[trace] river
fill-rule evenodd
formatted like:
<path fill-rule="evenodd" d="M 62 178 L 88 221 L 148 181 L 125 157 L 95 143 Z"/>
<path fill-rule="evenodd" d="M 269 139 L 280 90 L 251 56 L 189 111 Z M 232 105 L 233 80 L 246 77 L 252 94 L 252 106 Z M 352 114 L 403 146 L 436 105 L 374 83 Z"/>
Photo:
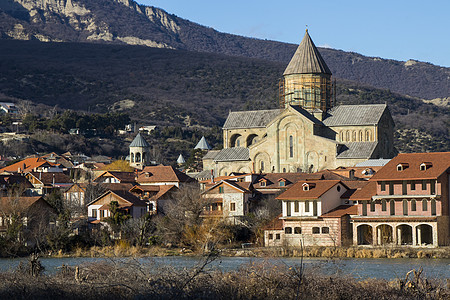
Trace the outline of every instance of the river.
<path fill-rule="evenodd" d="M 312 270 L 324 273 L 330 275 L 347 275 L 359 280 L 370 278 L 374 278 L 390 280 L 398 278 L 404 278 L 407 272 L 413 269 L 417 270 L 422 267 L 425 277 L 429 278 L 446 279 L 450 279 L 450 259 L 336 259 L 304 258 L 303 263 L 306 271 Z M 119 263 L 138 262 L 142 264 L 154 264 L 157 266 L 171 266 L 177 268 L 189 268 L 197 266 L 204 260 L 200 257 L 172 256 L 174 257 L 156 257 L 138 258 L 133 260 L 129 258 L 87 258 L 83 257 L 69 258 L 42 258 L 41 262 L 45 269 L 45 274 L 51 274 L 55 272 L 63 265 L 71 266 L 84 265 L 96 262 L 110 262 Z M 220 257 L 207 266 L 208 270 L 216 268 L 225 271 L 237 270 L 240 267 L 252 263 L 268 263 L 268 265 L 276 265 L 299 266 L 301 262 L 300 258 L 265 258 L 243 257 Z M 0 259 L 0 271 L 9 271 L 14 270 L 18 266 L 20 262 L 27 263 L 27 258 L 21 258 L 19 259 Z"/>

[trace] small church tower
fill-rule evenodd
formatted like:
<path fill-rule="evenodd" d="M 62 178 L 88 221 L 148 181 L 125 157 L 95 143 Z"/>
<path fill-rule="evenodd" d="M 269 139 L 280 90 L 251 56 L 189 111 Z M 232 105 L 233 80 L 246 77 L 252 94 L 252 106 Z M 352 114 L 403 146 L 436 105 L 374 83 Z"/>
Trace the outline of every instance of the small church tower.
<path fill-rule="evenodd" d="M 309 111 L 315 115 L 320 115 L 320 112 L 324 113 L 332 107 L 332 83 L 331 78 L 332 74 L 313 42 L 306 29 L 304 37 L 287 67 L 283 74 L 283 79 L 280 80 L 279 94 L 280 104 L 281 108 L 285 108 L 289 105 L 294 106 L 299 106 Z"/>
<path fill-rule="evenodd" d="M 132 142 L 129 147 L 130 155 L 129 153 L 130 161 L 130 166 L 138 169 L 142 169 L 150 163 L 150 144 L 144 139 L 140 133 L 138 133 L 134 140 Z"/>

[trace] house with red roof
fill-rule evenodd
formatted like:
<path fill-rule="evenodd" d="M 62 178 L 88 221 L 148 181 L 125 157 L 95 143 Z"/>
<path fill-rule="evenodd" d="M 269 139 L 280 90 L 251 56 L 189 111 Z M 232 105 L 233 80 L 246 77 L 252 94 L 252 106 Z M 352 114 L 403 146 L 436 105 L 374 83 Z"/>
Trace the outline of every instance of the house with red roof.
<path fill-rule="evenodd" d="M 400 154 L 391 160 L 370 179 L 368 185 L 354 193 L 349 199 L 358 202 L 358 214 L 352 218 L 354 235 L 353 240 L 354 245 L 368 245 L 377 246 L 390 244 L 400 246 L 436 246 L 449 245 L 450 224 L 449 219 L 450 193 L 449 195 L 450 152 L 441 152 L 439 153 L 410 153 Z"/>
<path fill-rule="evenodd" d="M 159 166 L 147 166 L 137 173 L 136 182 L 140 185 L 174 185 L 180 188 L 185 185 L 191 183 L 196 183 L 196 180 L 175 168 L 171 166 L 157 165 Z"/>
<path fill-rule="evenodd" d="M 351 244 L 352 239 L 352 235 L 349 217 L 357 213 L 357 207 L 348 202 L 350 188 L 340 180 L 303 180 L 298 182 L 276 198 L 278 200 L 282 202 L 282 213 L 280 217 L 266 226 L 264 236 L 265 246 L 339 246 Z"/>
<path fill-rule="evenodd" d="M 117 201 L 120 210 L 129 215 L 133 218 L 139 218 L 147 213 L 147 203 L 137 197 L 131 193 L 127 191 L 115 191 L 109 190 L 99 197 L 93 201 L 87 204 L 88 210 L 88 222 L 95 224 L 99 223 L 106 218 L 111 216 L 110 207 L 110 203 L 113 201 Z"/>
<path fill-rule="evenodd" d="M 202 217 L 217 217 L 225 219 L 231 223 L 235 224 L 240 222 L 240 219 L 248 214 L 251 208 L 254 197 L 253 187 L 251 182 L 245 182 L 230 180 L 222 180 L 210 188 L 204 191 L 202 195 L 208 205 L 205 205 Z"/>
<path fill-rule="evenodd" d="M 62 172 L 63 170 L 60 165 L 48 161 L 43 158 L 37 157 L 30 157 L 0 169 L 0 173 L 25 173 L 34 171 L 35 172 Z"/>
<path fill-rule="evenodd" d="M 175 193 L 179 190 L 175 185 L 136 185 L 130 189 L 130 192 L 141 199 L 147 203 L 147 207 L 148 213 L 153 214 L 159 213 L 163 214 L 170 204 L 169 203 L 174 200 Z"/>

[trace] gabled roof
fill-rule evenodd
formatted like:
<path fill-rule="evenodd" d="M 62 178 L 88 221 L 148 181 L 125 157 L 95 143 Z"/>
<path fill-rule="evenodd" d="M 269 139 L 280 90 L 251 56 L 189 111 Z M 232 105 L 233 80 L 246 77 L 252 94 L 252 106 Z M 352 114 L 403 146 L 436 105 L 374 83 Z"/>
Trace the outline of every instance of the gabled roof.
<path fill-rule="evenodd" d="M 279 219 L 282 217 L 282 214 L 279 214 L 278 216 L 271 220 L 268 224 L 263 227 L 263 230 L 283 230 L 283 219 Z"/>
<path fill-rule="evenodd" d="M 307 29 L 304 37 L 287 67 L 283 74 L 283 75 L 298 74 L 318 74 L 316 73 L 330 74 L 331 76 L 331 72 L 319 52 L 308 33 Z"/>
<path fill-rule="evenodd" d="M 343 144 L 339 150 L 338 154 L 336 158 L 341 159 L 353 158 L 353 159 L 357 158 L 366 159 L 370 158 L 373 154 L 378 144 L 377 140 L 374 142 L 354 142 Z"/>
<path fill-rule="evenodd" d="M 137 177 L 136 182 L 141 183 L 154 183 L 159 182 L 157 183 L 166 182 L 193 182 L 196 180 L 182 172 L 171 166 L 165 166 L 161 165 L 159 166 L 148 166 L 138 173 Z"/>
<path fill-rule="evenodd" d="M 232 148 L 226 148 L 219 151 L 215 156 L 213 160 L 216 161 L 246 161 L 250 160 L 249 152 L 249 148 L 239 147 L 234 147 Z"/>
<path fill-rule="evenodd" d="M 359 163 L 354 166 L 356 167 L 381 167 L 387 164 L 391 159 L 386 159 L 381 158 L 377 159 L 369 159 L 365 161 Z"/>
<path fill-rule="evenodd" d="M 204 159 L 214 159 L 216 155 L 221 151 L 219 150 L 211 150 L 207 152 L 203 158 Z"/>
<path fill-rule="evenodd" d="M 0 197 L 0 206 L 3 213 L 10 213 L 14 211 L 12 210 L 23 209 L 27 209 L 31 207 L 31 206 L 39 201 L 41 201 L 46 205 L 51 208 L 50 204 L 44 200 L 42 196 L 29 197 L 25 197 L 21 196 L 22 197 Z M 12 200 L 16 201 L 15 202 L 15 203 L 11 205 Z"/>
<path fill-rule="evenodd" d="M 54 181 L 55 183 L 56 184 L 69 184 L 73 183 L 72 179 L 67 175 L 61 172 L 30 172 L 26 174 L 28 174 L 32 175 L 34 177 L 45 185 L 52 185 Z"/>
<path fill-rule="evenodd" d="M 36 168 L 45 167 L 50 167 L 57 166 L 57 165 L 47 161 L 45 159 L 37 157 L 38 158 L 34 157 L 30 158 L 27 158 L 23 160 L 6 167 L 0 169 L 0 173 L 5 172 L 10 172 L 14 173 L 18 172 L 19 167 L 22 173 L 23 171 L 24 173 L 29 172 Z"/>
<path fill-rule="evenodd" d="M 407 153 L 399 154 L 376 173 L 370 180 L 394 180 L 392 179 L 404 180 L 436 179 L 450 168 L 450 152 L 437 152 L 433 153 Z M 425 170 L 420 170 L 420 165 L 425 162 L 433 165 Z M 397 171 L 397 164 L 408 164 L 408 167 L 403 169 L 402 171 Z"/>
<path fill-rule="evenodd" d="M 281 200 L 302 200 L 317 199 L 319 198 L 333 187 L 339 183 L 345 186 L 341 181 L 337 180 L 320 180 L 316 181 L 299 181 L 286 191 L 277 197 L 276 199 Z M 308 184 L 313 187 L 308 190 L 303 190 L 303 184 Z"/>
<path fill-rule="evenodd" d="M 322 215 L 321 216 L 321 217 L 326 218 L 334 218 L 341 217 L 345 215 L 355 215 L 358 213 L 358 209 L 356 205 L 341 205 L 337 207 L 326 213 Z"/>
<path fill-rule="evenodd" d="M 357 189 L 350 197 L 349 199 L 353 201 L 364 200 L 371 200 L 373 195 L 374 197 L 377 193 L 377 185 L 376 181 L 372 181 L 370 180 L 367 185 L 361 188 L 362 189 Z"/>
<path fill-rule="evenodd" d="M 146 206 L 147 205 L 145 201 L 140 200 L 139 198 L 135 196 L 131 193 L 127 191 L 113 191 L 109 190 L 104 193 L 100 196 L 91 202 L 86 205 L 93 205 L 93 204 L 103 198 L 109 194 L 113 194 L 125 201 L 131 204 L 130 205 L 142 206 Z"/>
<path fill-rule="evenodd" d="M 211 150 L 212 149 L 208 143 L 207 142 L 204 136 L 202 136 L 202 137 L 195 147 L 194 149 L 209 150 Z M 180 155 L 181 157 L 181 154 Z"/>
<path fill-rule="evenodd" d="M 0 183 L 1 185 L 5 185 L 5 187 L 8 187 L 14 184 L 23 186 L 25 188 L 32 188 L 33 186 L 26 177 L 21 175 L 22 174 L 9 174 L 7 175 L 0 175 Z"/>
<path fill-rule="evenodd" d="M 174 185 L 159 185 L 159 190 L 156 195 L 152 196 L 149 200 L 154 201 L 156 201 L 165 195 L 170 191 L 178 190 L 176 189 L 178 188 Z"/>
<path fill-rule="evenodd" d="M 134 183 L 135 181 L 135 174 L 134 172 L 130 172 L 112 171 L 105 171 L 95 178 L 94 181 L 97 181 L 99 178 L 107 176 L 111 176 L 117 179 L 122 183 Z"/>
<path fill-rule="evenodd" d="M 150 145 L 142 136 L 139 132 L 132 142 L 129 147 L 136 147 L 149 148 L 150 146 Z"/>
<path fill-rule="evenodd" d="M 378 124 L 383 114 L 387 108 L 387 104 L 370 104 L 368 105 L 342 105 L 336 106 L 329 110 L 323 122 L 327 126 L 350 126 L 367 125 L 371 125 Z"/>
<path fill-rule="evenodd" d="M 259 175 L 254 186 L 256 188 L 259 190 L 262 189 L 281 189 L 279 188 L 285 189 L 291 186 L 295 183 L 301 180 L 305 181 L 308 180 L 319 180 L 323 179 L 323 175 L 316 173 L 264 173 Z M 285 186 L 279 186 L 280 179 L 286 180 Z M 260 181 L 265 181 L 265 186 L 261 186 Z"/>
<path fill-rule="evenodd" d="M 249 187 L 250 189 L 251 183 L 249 182 L 240 182 L 229 180 L 221 180 L 221 181 L 215 184 L 211 187 L 203 192 L 204 193 L 206 193 L 214 189 L 223 184 L 226 184 L 244 193 L 250 193 Z"/>
<path fill-rule="evenodd" d="M 223 129 L 228 129 L 251 128 L 264 128 L 271 121 L 284 111 L 281 109 L 273 109 L 269 110 L 264 110 L 246 111 L 230 112 L 223 126 Z"/>

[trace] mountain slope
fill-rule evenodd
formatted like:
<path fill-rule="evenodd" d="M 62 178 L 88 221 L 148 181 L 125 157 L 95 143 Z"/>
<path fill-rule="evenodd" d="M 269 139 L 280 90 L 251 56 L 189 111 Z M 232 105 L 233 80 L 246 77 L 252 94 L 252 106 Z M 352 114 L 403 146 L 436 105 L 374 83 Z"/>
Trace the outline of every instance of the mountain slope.
<path fill-rule="evenodd" d="M 82 43 L 46 43 L 10 40 L 0 42 L 0 92 L 7 96 L 0 96 L 0 101 L 10 101 L 10 97 L 33 101 L 47 106 L 101 112 L 117 110 L 127 112 L 135 120 L 144 124 L 177 126 L 196 125 L 200 127 L 222 126 L 229 110 L 255 110 L 277 107 L 277 82 L 285 67 L 285 63 L 215 54 L 132 46 L 90 44 Z M 352 82 L 337 81 L 337 102 L 344 104 L 388 103 L 396 123 L 396 146 L 401 152 L 420 151 L 448 151 L 450 147 L 450 109 L 425 103 L 419 99 L 403 96 L 386 90 L 376 89 Z"/>
<path fill-rule="evenodd" d="M 259 58 L 287 63 L 295 51 L 296 45 L 249 38 L 219 32 L 213 29 L 183 19 L 157 8 L 140 5 L 130 0 L 1 0 L 0 5 L 0 36 L 4 39 L 77 42 L 85 42 L 142 45 L 150 47 L 167 48 Z M 426 99 L 450 97 L 450 69 L 426 63 L 413 61 L 404 62 L 367 57 L 354 53 L 322 48 L 321 53 L 333 73 L 337 77 L 392 90 L 400 93 Z"/>

